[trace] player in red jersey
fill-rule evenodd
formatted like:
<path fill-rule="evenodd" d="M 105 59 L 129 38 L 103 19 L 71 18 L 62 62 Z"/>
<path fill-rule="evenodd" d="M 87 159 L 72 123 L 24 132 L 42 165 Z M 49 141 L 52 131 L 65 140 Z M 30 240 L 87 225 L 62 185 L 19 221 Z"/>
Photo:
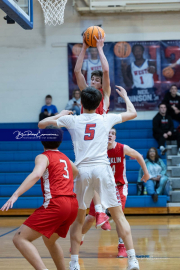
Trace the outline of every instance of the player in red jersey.
<path fill-rule="evenodd" d="M 105 55 L 104 54 L 103 50 L 104 42 L 104 37 L 103 39 L 100 31 L 98 40 L 96 37 L 97 43 L 97 48 L 101 62 L 102 70 L 96 70 L 91 73 L 91 85 L 95 88 L 100 91 L 103 97 L 98 107 L 95 112 L 101 115 L 105 113 L 108 113 L 109 104 L 109 100 L 111 92 L 109 73 L 109 65 Z M 82 68 L 83 62 L 88 45 L 85 42 L 84 37 L 83 39 L 83 46 L 76 63 L 75 69 L 74 70 L 78 86 L 81 91 L 87 87 L 86 81 L 84 76 L 82 72 Z M 100 199 L 96 192 L 94 197 L 93 200 L 96 206 L 95 208 L 96 212 L 96 227 L 101 226 L 109 219 L 107 215 L 103 212 L 101 204 Z M 81 113 L 83 113 L 83 106 L 81 109 Z"/>
<path fill-rule="evenodd" d="M 138 164 L 139 163 L 143 170 L 144 174 L 141 180 L 146 182 L 149 178 L 149 176 L 147 168 L 143 158 L 140 153 L 126 145 L 121 144 L 116 142 L 116 129 L 112 128 L 109 133 L 108 151 L 108 155 L 110 162 L 111 167 L 114 174 L 116 185 L 117 197 L 119 202 L 121 202 L 123 212 L 124 210 L 128 193 L 128 183 L 126 175 L 126 162 L 125 155 L 127 155 L 137 160 Z M 95 208 L 93 202 L 92 202 L 90 206 L 90 209 L 89 214 L 86 218 L 82 229 L 82 242 L 84 239 L 84 237 L 87 232 L 91 227 L 92 226 L 95 219 Z M 127 257 L 127 255 L 125 247 L 122 239 L 120 236 L 120 232 L 116 226 L 117 233 L 119 238 L 118 249 L 118 253 L 117 257 Z"/>
<path fill-rule="evenodd" d="M 56 127 L 49 126 L 43 133 L 49 131 L 53 134 L 58 134 L 58 141 L 42 141 L 44 148 L 44 152 L 36 157 L 35 162 L 35 167 L 31 174 L 29 175 L 11 197 L 4 205 L 1 209 L 3 211 L 13 207 L 13 205 L 18 198 L 20 196 L 28 190 L 41 178 L 41 185 L 44 198 L 44 202 L 42 206 L 35 211 L 21 226 L 18 230 L 13 239 L 14 244 L 21 253 L 36 270 L 47 270 L 36 248 L 31 242 L 42 236 L 45 244 L 49 251 L 58 270 L 66 270 L 63 252 L 60 246 L 56 241 L 59 237 L 65 238 L 70 226 L 76 218 L 78 210 L 78 204 L 75 193 L 73 191 L 73 178 L 77 177 L 78 171 L 75 165 L 69 160 L 67 156 L 62 153 L 57 149 L 61 143 L 62 139 L 62 131 Z M 59 117 L 63 115 L 61 111 Z"/>

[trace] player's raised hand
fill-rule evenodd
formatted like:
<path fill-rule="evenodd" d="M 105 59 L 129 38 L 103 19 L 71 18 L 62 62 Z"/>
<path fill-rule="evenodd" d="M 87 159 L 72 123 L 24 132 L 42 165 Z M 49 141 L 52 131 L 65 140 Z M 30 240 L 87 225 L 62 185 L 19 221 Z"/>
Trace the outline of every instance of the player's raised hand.
<path fill-rule="evenodd" d="M 69 110 L 62 110 L 59 115 L 59 117 L 62 116 L 69 115 L 73 114 L 73 112 Z M 57 114 L 57 116 L 58 116 L 58 115 Z"/>
<path fill-rule="evenodd" d="M 16 201 L 18 198 L 19 197 L 15 194 L 13 194 L 9 200 L 2 206 L 1 210 L 4 211 L 4 210 L 8 211 L 8 209 L 13 207 L 13 205 Z"/>
<path fill-rule="evenodd" d="M 102 33 L 98 30 L 98 40 L 96 36 L 93 37 L 96 39 L 96 43 L 97 49 L 99 48 L 103 48 L 105 39 L 105 35 L 104 37 L 102 37 Z"/>
<path fill-rule="evenodd" d="M 85 33 L 83 36 L 83 48 L 86 49 L 89 47 L 85 41 Z"/>
<path fill-rule="evenodd" d="M 126 99 L 127 98 L 127 94 L 126 90 L 122 87 L 120 86 L 116 86 L 116 91 L 119 95 L 120 96 L 124 99 Z"/>
<path fill-rule="evenodd" d="M 145 182 L 146 183 L 150 178 L 150 177 L 149 173 L 147 173 L 143 175 L 141 179 L 141 181 Z"/>

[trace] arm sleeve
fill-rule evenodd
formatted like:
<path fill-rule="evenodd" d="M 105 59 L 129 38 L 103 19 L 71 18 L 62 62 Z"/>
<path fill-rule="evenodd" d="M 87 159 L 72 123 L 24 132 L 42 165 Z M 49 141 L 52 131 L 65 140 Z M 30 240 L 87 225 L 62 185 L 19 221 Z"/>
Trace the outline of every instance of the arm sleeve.
<path fill-rule="evenodd" d="M 107 124 L 107 126 L 108 132 L 115 124 L 122 123 L 122 118 L 121 114 L 106 114 L 105 115 L 104 114 L 105 120 Z"/>
<path fill-rule="evenodd" d="M 174 125 L 173 121 L 171 117 L 169 117 L 169 128 L 172 133 L 174 130 Z"/>
<path fill-rule="evenodd" d="M 72 100 L 69 100 L 65 108 L 67 110 L 71 110 L 72 108 Z"/>
<path fill-rule="evenodd" d="M 54 104 L 54 114 L 58 112 L 57 108 Z"/>
<path fill-rule="evenodd" d="M 69 115 L 65 115 L 67 116 L 63 116 L 59 118 L 56 120 L 58 128 L 59 127 L 66 127 L 68 129 L 73 129 L 74 127 L 75 120 L 75 116 Z"/>
<path fill-rule="evenodd" d="M 154 117 L 153 120 L 153 132 L 156 133 L 163 134 L 163 132 L 161 128 L 159 126 L 159 121 L 157 117 Z"/>
<path fill-rule="evenodd" d="M 162 176 L 166 174 L 166 166 L 162 160 L 160 159 L 159 158 L 160 165 L 162 168 L 161 174 Z"/>
<path fill-rule="evenodd" d="M 44 111 L 44 106 L 42 106 L 41 111 L 42 114 Z"/>

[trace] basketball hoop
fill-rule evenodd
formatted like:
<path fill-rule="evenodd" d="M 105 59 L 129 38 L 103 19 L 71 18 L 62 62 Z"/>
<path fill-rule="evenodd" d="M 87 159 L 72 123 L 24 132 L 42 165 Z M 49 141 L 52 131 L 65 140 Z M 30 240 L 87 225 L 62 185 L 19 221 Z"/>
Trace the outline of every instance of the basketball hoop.
<path fill-rule="evenodd" d="M 44 17 L 44 21 L 46 25 L 52 25 L 56 26 L 58 24 L 60 25 L 64 23 L 64 14 L 65 6 L 67 2 L 67 0 L 38 0 L 41 5 L 42 9 L 43 9 Z"/>

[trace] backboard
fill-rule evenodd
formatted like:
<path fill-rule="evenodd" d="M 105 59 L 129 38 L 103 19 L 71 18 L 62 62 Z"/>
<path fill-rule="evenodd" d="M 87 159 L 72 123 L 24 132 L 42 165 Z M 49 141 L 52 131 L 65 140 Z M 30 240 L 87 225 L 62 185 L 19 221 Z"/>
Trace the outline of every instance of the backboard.
<path fill-rule="evenodd" d="M 1 9 L 12 19 L 19 24 L 22 28 L 27 29 L 33 29 L 33 0 L 0 0 L 0 9 Z"/>

